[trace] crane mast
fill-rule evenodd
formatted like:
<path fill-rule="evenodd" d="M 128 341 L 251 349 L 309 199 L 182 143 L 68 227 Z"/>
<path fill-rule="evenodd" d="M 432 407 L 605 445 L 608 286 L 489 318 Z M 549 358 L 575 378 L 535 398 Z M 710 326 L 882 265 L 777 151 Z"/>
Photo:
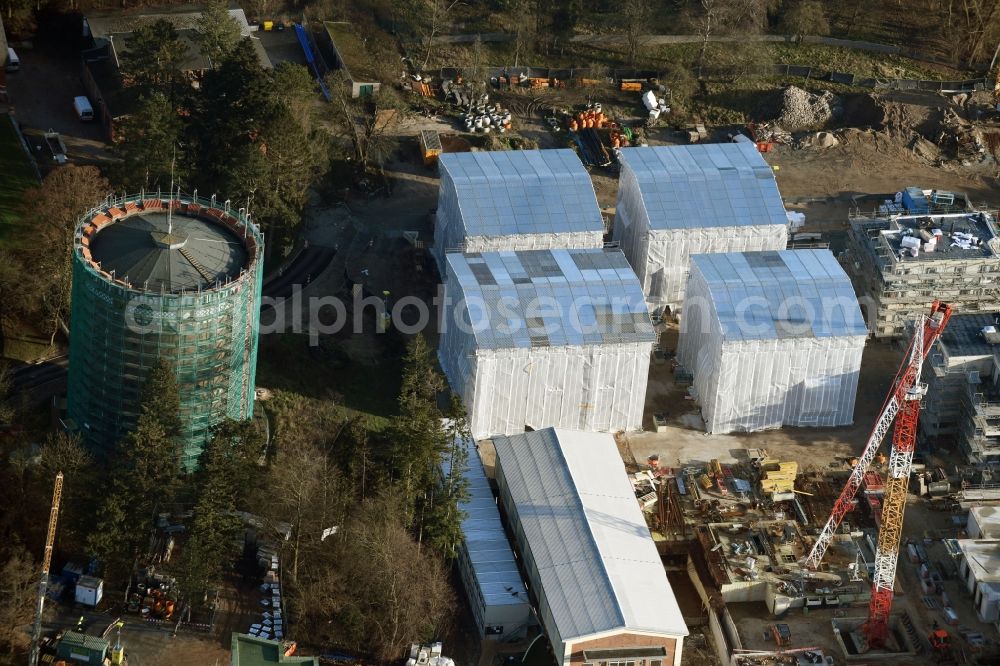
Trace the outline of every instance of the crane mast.
<path fill-rule="evenodd" d="M 898 371 L 893 385 L 859 459 L 834 505 L 829 517 L 803 564 L 806 569 L 817 570 L 831 542 L 844 517 L 851 509 L 866 472 L 874 459 L 883 440 L 891 427 L 907 393 L 912 386 L 914 374 L 908 371 L 920 363 L 929 350 L 912 339 L 908 351 Z"/>
<path fill-rule="evenodd" d="M 910 385 L 896 419 L 883 501 L 882 518 L 875 560 L 875 570 L 868 616 L 864 630 L 869 649 L 883 647 L 889 630 L 889 620 L 893 596 L 894 581 L 899 552 L 908 484 L 915 447 L 921 401 L 928 388 L 919 382 L 924 352 L 919 362 L 909 367 L 903 381 Z M 951 315 L 951 306 L 935 303 L 929 316 L 916 324 L 913 346 L 929 350 L 942 333 Z"/>
<path fill-rule="evenodd" d="M 888 633 L 888 622 L 892 604 L 894 580 L 899 551 L 908 482 L 912 465 L 921 400 L 926 392 L 926 386 L 920 383 L 923 361 L 941 335 L 952 313 L 951 306 L 935 300 L 928 315 L 919 317 L 905 358 L 900 368 L 866 445 L 832 510 L 827 522 L 803 563 L 806 568 L 814 570 L 818 568 L 842 520 L 852 506 L 863 479 L 891 425 L 895 422 L 877 550 L 869 613 L 864 628 L 869 649 L 883 647 Z"/>
<path fill-rule="evenodd" d="M 29 666 L 37 666 L 40 655 L 40 648 L 41 628 L 45 597 L 47 590 L 48 578 L 62 492 L 63 478 L 63 473 L 59 472 L 55 479 L 47 533 L 38 588 L 35 617 L 33 626 Z"/>

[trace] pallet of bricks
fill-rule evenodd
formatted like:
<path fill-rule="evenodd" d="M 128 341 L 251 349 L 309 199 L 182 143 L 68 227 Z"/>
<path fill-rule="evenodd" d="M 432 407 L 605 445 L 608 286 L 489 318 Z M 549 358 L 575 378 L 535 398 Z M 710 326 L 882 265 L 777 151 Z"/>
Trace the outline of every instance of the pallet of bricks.
<path fill-rule="evenodd" d="M 783 462 L 775 459 L 765 458 L 761 463 L 760 489 L 763 494 L 782 494 L 794 492 L 794 484 L 798 470 L 798 463 L 793 461 Z"/>

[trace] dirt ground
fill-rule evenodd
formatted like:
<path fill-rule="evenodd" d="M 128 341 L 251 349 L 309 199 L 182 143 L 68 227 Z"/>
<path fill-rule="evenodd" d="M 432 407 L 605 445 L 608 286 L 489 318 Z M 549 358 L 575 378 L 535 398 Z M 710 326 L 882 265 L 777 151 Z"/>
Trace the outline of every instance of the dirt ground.
<path fill-rule="evenodd" d="M 661 461 L 678 466 L 706 463 L 715 458 L 726 464 L 746 458 L 740 453 L 748 448 L 764 448 L 775 458 L 799 461 L 818 468 L 827 468 L 861 451 L 902 358 L 898 347 L 879 342 L 869 342 L 864 353 L 855 412 L 854 425 L 840 428 L 790 428 L 752 433 L 713 435 L 705 433 L 702 419 L 694 401 L 688 399 L 686 385 L 676 382 L 669 360 L 652 362 L 646 398 L 645 432 L 627 434 L 626 438 L 632 454 L 639 463 L 657 453 Z M 677 331 L 672 327 L 660 337 L 663 350 L 676 349 Z M 653 432 L 652 416 L 655 412 L 667 415 L 666 432 Z"/>
<path fill-rule="evenodd" d="M 824 609 L 803 614 L 801 609 L 789 612 L 779 620 L 771 616 L 765 604 L 761 602 L 750 603 L 729 603 L 727 607 L 737 628 L 744 649 L 765 651 L 775 649 L 775 643 L 769 632 L 770 626 L 777 622 L 787 624 L 791 633 L 791 646 L 795 648 L 815 648 L 822 651 L 825 655 L 832 655 L 837 659 L 842 653 L 836 645 L 830 622 L 836 612 L 843 615 L 843 611 Z M 843 663 L 838 658 L 837 663 Z"/>

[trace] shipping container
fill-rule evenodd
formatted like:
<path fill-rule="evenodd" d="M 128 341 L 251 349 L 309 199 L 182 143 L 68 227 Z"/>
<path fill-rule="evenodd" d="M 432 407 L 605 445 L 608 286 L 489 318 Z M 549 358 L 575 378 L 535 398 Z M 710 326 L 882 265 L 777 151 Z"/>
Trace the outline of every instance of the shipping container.
<path fill-rule="evenodd" d="M 420 141 L 422 158 L 425 165 L 431 166 L 437 163 L 438 158 L 443 151 L 442 143 L 438 132 L 431 130 L 422 130 L 420 134 Z"/>

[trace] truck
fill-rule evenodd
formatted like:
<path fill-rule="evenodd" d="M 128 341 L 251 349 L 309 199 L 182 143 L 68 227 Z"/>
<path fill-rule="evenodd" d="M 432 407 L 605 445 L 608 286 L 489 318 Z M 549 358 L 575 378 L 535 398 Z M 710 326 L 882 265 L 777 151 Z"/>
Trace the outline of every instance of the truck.
<path fill-rule="evenodd" d="M 44 139 L 55 162 L 61 165 L 67 163 L 66 150 L 65 145 L 59 133 L 49 129 L 44 135 Z"/>

